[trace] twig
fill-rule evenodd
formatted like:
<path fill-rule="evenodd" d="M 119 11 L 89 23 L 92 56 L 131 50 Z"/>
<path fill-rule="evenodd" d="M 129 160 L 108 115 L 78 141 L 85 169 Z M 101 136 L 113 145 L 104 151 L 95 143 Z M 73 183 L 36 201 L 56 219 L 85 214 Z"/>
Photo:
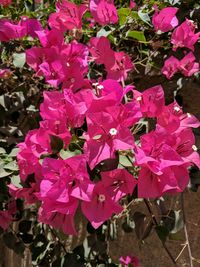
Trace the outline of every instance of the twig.
<path fill-rule="evenodd" d="M 184 204 L 184 194 L 182 191 L 181 196 L 181 207 L 183 216 L 184 230 L 186 241 L 188 252 L 190 260 L 190 267 L 193 267 L 193 258 L 192 256 L 190 244 L 188 234 L 186 222 L 186 218 Z"/>
<path fill-rule="evenodd" d="M 144 198 L 144 203 L 145 203 L 148 210 L 151 216 L 152 221 L 156 227 L 157 226 L 159 225 L 157 221 L 155 216 L 152 211 L 148 201 L 145 199 Z M 160 240 L 162 244 L 162 245 L 169 257 L 173 263 L 174 266 L 177 266 L 177 264 L 171 253 L 164 242 L 161 240 Z M 156 231 L 157 235 L 158 235 L 158 234 Z"/>
<path fill-rule="evenodd" d="M 54 227 L 49 227 L 50 230 L 53 235 L 58 243 L 61 245 L 65 253 L 67 254 L 67 251 L 64 244 L 62 243 L 57 235 L 57 234 L 53 228 Z"/>
<path fill-rule="evenodd" d="M 176 258 L 175 261 L 177 262 L 179 258 L 180 257 L 187 246 L 187 243 L 185 244 L 184 245 L 180 252 Z"/>

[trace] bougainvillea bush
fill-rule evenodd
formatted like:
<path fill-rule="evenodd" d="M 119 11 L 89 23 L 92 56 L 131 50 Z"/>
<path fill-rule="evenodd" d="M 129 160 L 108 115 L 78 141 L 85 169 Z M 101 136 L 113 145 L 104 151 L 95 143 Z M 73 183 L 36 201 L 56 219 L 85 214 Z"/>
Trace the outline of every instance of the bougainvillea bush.
<path fill-rule="evenodd" d="M 137 87 L 137 79 L 145 79 L 145 76 L 159 73 L 168 85 L 174 79 L 181 81 L 185 79 L 198 78 L 200 67 L 195 52 L 200 36 L 197 21 L 193 17 L 200 8 L 194 3 L 188 4 L 183 1 L 124 1 L 104 0 L 64 1 L 0 1 L 1 11 L 0 26 L 1 58 L 2 62 L 0 72 L 3 92 L 1 98 L 2 120 L 2 132 L 0 196 L 0 223 L 2 238 L 7 246 L 23 256 L 25 249 L 30 249 L 32 256 L 32 264 L 38 266 L 142 266 L 142 259 L 138 259 L 133 250 L 131 255 L 121 255 L 116 263 L 109 255 L 109 242 L 116 238 L 118 226 L 122 224 L 123 231 L 130 232 L 134 229 L 141 244 L 155 230 L 160 240 L 161 248 L 166 250 L 172 265 L 176 266 L 176 261 L 166 245 L 166 240 L 184 227 L 189 255 L 190 266 L 193 266 L 184 213 L 183 192 L 190 184 L 190 171 L 200 167 L 200 159 L 193 129 L 200 127 L 200 122 L 194 115 L 185 112 L 174 91 L 174 98 L 171 102 L 165 99 L 165 91 L 160 83 L 142 90 Z M 85 238 L 84 243 L 73 249 L 66 248 L 65 239 L 68 235 L 78 235 L 80 228 L 76 216 L 84 216 L 85 226 Z M 165 199 L 180 195 L 183 211 L 164 208 Z M 141 211 L 134 212 L 134 204 L 140 202 L 145 203 L 150 220 L 145 226 L 146 215 Z M 160 210 L 161 216 L 156 215 L 155 206 Z M 10 109 L 15 110 L 9 114 Z"/>

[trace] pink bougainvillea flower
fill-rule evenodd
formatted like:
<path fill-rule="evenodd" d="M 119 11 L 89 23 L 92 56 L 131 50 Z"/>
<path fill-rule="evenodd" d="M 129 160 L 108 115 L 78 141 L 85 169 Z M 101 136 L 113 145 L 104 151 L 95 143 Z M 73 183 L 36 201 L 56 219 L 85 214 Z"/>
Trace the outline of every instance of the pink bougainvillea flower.
<path fill-rule="evenodd" d="M 138 182 L 138 197 L 145 198 L 152 198 L 161 197 L 163 194 L 168 193 L 175 193 L 182 192 L 188 184 L 189 182 L 189 174 L 187 168 L 183 166 L 170 166 L 172 167 L 165 168 L 162 173 L 161 175 L 156 174 L 146 167 L 142 167 L 139 173 Z"/>
<path fill-rule="evenodd" d="M 41 48 L 37 47 L 33 47 L 27 50 L 26 53 L 27 64 L 31 67 L 36 71 L 36 76 L 44 76 L 47 82 L 54 87 L 58 87 L 61 83 L 63 88 L 69 88 L 75 91 L 85 87 L 90 88 L 89 82 L 84 77 L 87 72 L 88 68 L 88 54 L 89 52 L 87 46 L 80 44 L 75 41 L 68 44 L 63 44 L 60 42 L 56 45 L 54 39 L 57 30 L 54 30 L 51 36 L 49 32 L 47 32 L 39 33 L 39 37 L 41 40 L 44 46 L 49 45 L 53 45 L 50 47 L 45 47 Z M 46 39 L 44 36 L 45 33 L 47 34 Z M 59 38 L 60 41 L 62 40 Z"/>
<path fill-rule="evenodd" d="M 40 114 L 44 120 L 59 120 L 64 121 L 66 117 L 66 112 L 64 95 L 63 93 L 58 91 L 54 91 L 48 92 L 49 91 L 44 91 L 43 94 L 44 100 L 42 104 L 40 106 Z"/>
<path fill-rule="evenodd" d="M 82 155 L 78 155 L 64 160 L 59 160 L 47 158 L 44 160 L 43 167 L 43 172 L 44 178 L 42 181 L 40 186 L 41 188 L 40 198 L 47 198 L 57 202 L 64 202 L 68 203 L 70 200 L 76 199 L 80 199 L 85 201 L 89 201 L 93 192 L 94 184 L 90 181 L 87 170 L 85 157 Z"/>
<path fill-rule="evenodd" d="M 43 51 L 40 47 L 33 47 L 31 48 L 26 50 L 26 62 L 33 70 L 37 72 L 39 69 L 40 64 L 44 63 L 43 62 L 44 57 L 45 58 Z"/>
<path fill-rule="evenodd" d="M 123 266 L 124 267 L 129 267 L 130 265 L 130 264 L 134 266 L 132 267 L 139 267 L 139 259 L 137 257 L 133 256 L 121 256 L 119 260 L 120 262 Z"/>
<path fill-rule="evenodd" d="M 99 163 L 103 160 L 110 158 L 115 158 L 115 152 L 118 150 L 127 150 L 132 149 L 134 145 L 134 141 L 133 136 L 130 131 L 128 123 L 129 121 L 129 114 L 127 114 L 125 109 L 122 106 L 118 107 L 119 106 L 108 107 L 103 110 L 99 112 L 94 112 L 95 106 L 91 106 L 89 110 L 88 115 L 86 115 L 88 130 L 85 136 L 87 140 L 84 146 L 84 150 L 87 156 L 88 162 L 91 169 L 92 169 Z"/>
<path fill-rule="evenodd" d="M 185 128 L 179 132 L 175 132 L 172 136 L 171 143 L 172 146 L 181 157 L 186 162 L 191 166 L 193 164 L 200 168 L 200 157 L 198 151 L 197 153 L 197 148 L 195 145 L 195 138 L 194 133 L 193 133 L 191 128 Z"/>
<path fill-rule="evenodd" d="M 185 47 L 191 49 L 193 52 L 194 50 L 194 46 L 197 41 L 198 41 L 200 34 L 200 32 L 196 33 L 195 32 L 195 25 L 193 21 L 186 19 L 181 25 L 176 28 L 172 34 L 171 41 L 171 42 L 173 45 L 173 50 L 176 51 L 178 47 Z"/>
<path fill-rule="evenodd" d="M 55 28 L 62 31 L 77 29 L 81 29 L 82 27 L 82 18 L 84 14 L 87 10 L 87 8 L 84 4 L 79 6 L 73 3 L 66 0 L 65 0 L 61 2 L 58 1 L 56 5 L 56 13 L 52 13 L 49 18 L 48 22 L 51 28 Z"/>
<path fill-rule="evenodd" d="M 141 93 L 135 90 L 133 90 L 134 94 L 134 100 L 138 101 L 138 102 L 140 105 L 141 112 L 143 113 L 143 116 L 148 117 L 155 117 L 159 116 L 163 109 L 165 104 L 164 93 L 163 89 L 161 85 L 156 85 L 158 86 L 155 86 L 145 90 L 143 93 Z"/>
<path fill-rule="evenodd" d="M 90 0 L 90 11 L 95 21 L 101 25 L 104 26 L 108 24 L 114 24 L 118 22 L 118 17 L 117 10 L 114 4 L 114 0 Z"/>
<path fill-rule="evenodd" d="M 28 17 L 24 16 L 23 16 L 21 20 L 17 23 L 6 19 L 0 19 L 0 41 L 4 41 L 7 42 L 13 39 L 23 38 L 24 36 L 29 35 L 33 37 L 33 38 L 37 36 L 36 35 L 35 31 L 39 31 L 42 30 L 42 27 L 40 23 L 37 19 L 29 19 Z"/>
<path fill-rule="evenodd" d="M 12 216 L 9 212 L 8 210 L 1 211 L 0 209 L 0 227 L 4 229 L 5 230 L 8 228 L 12 220 Z"/>
<path fill-rule="evenodd" d="M 152 23 L 154 27 L 155 31 L 166 32 L 167 32 L 175 28 L 178 24 L 178 20 L 176 16 L 176 14 L 178 10 L 178 8 L 172 7 L 168 7 L 164 8 L 159 12 L 157 7 L 155 7 L 155 12 L 152 19 Z"/>
<path fill-rule="evenodd" d="M 185 163 L 181 157 L 171 146 L 167 144 L 166 140 L 167 136 L 155 131 L 153 131 L 149 133 L 144 135 L 140 138 L 141 143 L 141 147 L 135 146 L 135 151 L 136 163 L 140 166 L 147 166 L 150 170 L 156 174 L 161 175 L 163 171 L 163 169 L 168 167 L 175 166 L 179 166 L 184 164 Z"/>
<path fill-rule="evenodd" d="M 107 79 L 113 79 L 119 81 L 125 81 L 127 78 L 128 72 L 134 69 L 134 65 L 131 60 L 131 59 L 128 55 L 123 52 L 115 52 L 114 55 L 114 59 L 115 59 L 114 64 L 113 66 L 113 62 L 110 57 L 109 59 L 108 57 L 106 61 L 104 61 L 107 73 Z"/>
<path fill-rule="evenodd" d="M 184 58 L 180 60 L 179 69 L 182 73 L 184 76 L 189 77 L 198 72 L 199 70 L 199 63 L 194 61 L 196 61 L 196 59 L 193 53 L 191 52 L 187 54 Z"/>
<path fill-rule="evenodd" d="M 124 169 L 117 169 L 115 170 L 106 172 L 102 172 L 101 174 L 102 180 L 103 183 L 113 200 L 117 201 L 121 199 L 124 196 L 128 194 L 132 194 L 135 187 L 137 183 L 137 180 L 128 172 Z"/>
<path fill-rule="evenodd" d="M 39 211 L 39 215 L 38 220 L 43 223 L 47 224 L 57 229 L 62 230 L 65 234 L 72 235 L 76 235 L 76 231 L 74 223 L 74 214 L 69 214 L 54 212 L 46 212 L 46 210 L 42 208 L 40 208 Z"/>
<path fill-rule="evenodd" d="M 13 39 L 16 39 L 24 37 L 26 33 L 25 32 L 24 28 L 22 27 L 18 24 L 16 24 L 11 21 L 7 19 L 0 19 L 0 41 L 7 42 Z"/>
<path fill-rule="evenodd" d="M 23 16 L 22 15 L 21 20 L 19 23 L 20 26 L 24 29 L 25 35 L 26 35 L 30 36 L 34 38 L 38 35 L 36 35 L 36 31 L 40 31 L 42 30 L 42 26 L 40 22 L 36 19 L 31 19 L 26 16 Z"/>
<path fill-rule="evenodd" d="M 180 71 L 184 76 L 189 77 L 199 71 L 199 63 L 195 62 L 195 57 L 192 52 L 189 52 L 186 56 L 179 61 L 178 59 L 173 56 L 172 56 L 166 60 L 162 69 L 162 73 L 169 79 L 171 79 L 176 72 Z"/>
<path fill-rule="evenodd" d="M 33 204 L 37 202 L 38 200 L 38 199 L 35 194 L 37 192 L 39 192 L 39 185 L 35 183 L 27 183 L 27 182 L 25 183 L 26 187 L 16 187 L 15 185 L 11 184 L 8 185 L 10 195 L 16 199 L 24 199 L 26 204 Z"/>
<path fill-rule="evenodd" d="M 9 79 L 11 76 L 12 75 L 12 71 L 11 70 L 6 68 L 7 69 L 0 69 L 0 79 Z"/>
<path fill-rule="evenodd" d="M 53 29 L 51 30 L 46 29 L 42 31 L 36 31 L 36 34 L 38 37 L 42 46 L 45 47 L 57 46 L 61 46 L 64 42 L 64 38 L 62 32 L 56 29 Z"/>
<path fill-rule="evenodd" d="M 92 197 L 92 200 L 89 202 L 82 202 L 81 208 L 83 213 L 90 222 L 95 229 L 96 229 L 100 226 L 107 220 L 111 217 L 113 213 L 115 214 L 119 214 L 123 209 L 119 204 L 114 201 L 107 191 L 107 189 L 103 183 L 102 182 L 98 182 L 95 186 Z"/>
<path fill-rule="evenodd" d="M 165 106 L 162 112 L 157 118 L 157 127 L 160 126 L 166 131 L 170 133 L 182 131 L 185 128 L 196 128 L 200 127 L 200 123 L 198 119 L 193 115 L 189 114 L 190 113 L 183 114 L 182 108 L 174 101 L 174 102 L 167 106 Z"/>
<path fill-rule="evenodd" d="M 13 219 L 13 216 L 16 212 L 16 202 L 13 200 L 8 203 L 7 204 L 7 210 L 0 210 L 0 228 L 3 228 L 1 229 L 6 230 L 9 226 Z"/>
<path fill-rule="evenodd" d="M 93 100 L 94 96 L 91 90 L 90 89 L 80 90 L 79 92 L 75 93 L 71 92 L 73 91 L 69 89 L 65 89 L 64 91 L 65 105 L 67 113 L 66 116 L 67 124 L 71 127 L 80 127 L 83 125 L 86 114 L 87 111 L 90 106 L 90 105 Z"/>
<path fill-rule="evenodd" d="M 0 5 L 4 6 L 5 7 L 10 5 L 11 3 L 12 5 L 12 0 L 0 0 Z"/>
<path fill-rule="evenodd" d="M 121 103 L 122 100 L 124 95 L 126 94 L 126 89 L 123 89 L 123 88 L 120 83 L 115 80 L 109 79 L 107 79 L 103 81 L 96 84 L 95 83 L 95 88 L 97 92 L 98 96 L 103 97 L 107 97 L 105 96 L 112 95 L 114 99 L 115 98 L 114 102 L 119 103 Z"/>
<path fill-rule="evenodd" d="M 39 67 L 39 71 L 41 74 L 45 76 L 45 78 L 46 82 L 47 82 L 54 87 L 58 87 L 58 85 L 62 83 L 64 81 L 67 70 L 66 66 L 64 65 L 62 61 L 58 60 L 54 60 L 56 61 L 48 62 L 43 62 Z"/>
<path fill-rule="evenodd" d="M 111 79 L 119 81 L 126 80 L 129 71 L 130 71 L 134 68 L 134 64 L 132 63 L 131 59 L 128 55 L 123 52 L 116 52 L 111 49 L 110 45 L 110 41 L 105 37 L 99 37 L 101 38 L 93 37 L 95 38 L 91 38 L 89 45 L 89 50 L 92 55 L 92 59 L 98 64 L 104 64 L 107 72 L 107 79 Z"/>
<path fill-rule="evenodd" d="M 48 153 L 46 149 L 42 149 L 40 145 L 37 145 L 31 140 L 32 136 L 36 135 L 38 131 L 39 130 L 30 130 L 27 135 L 24 142 L 18 144 L 19 149 L 20 149 L 18 154 L 17 155 L 17 159 L 19 167 L 20 173 L 20 177 L 22 181 L 26 181 L 28 175 L 34 174 L 38 174 L 37 178 L 38 177 L 41 177 L 41 165 L 39 164 L 38 153 L 42 151 L 46 153 Z"/>
<path fill-rule="evenodd" d="M 164 65 L 161 71 L 162 71 L 162 73 L 168 78 L 166 79 L 171 79 L 174 75 L 179 69 L 180 62 L 179 61 L 176 57 L 172 56 L 170 56 L 166 61 L 165 59 Z"/>
<path fill-rule="evenodd" d="M 110 46 L 110 42 L 108 39 L 108 38 L 102 36 L 101 38 L 95 37 L 91 38 L 89 44 L 89 50 L 92 55 L 92 59 L 98 64 L 106 64 L 106 63 L 109 59 L 109 65 L 113 66 L 115 62 L 115 56 L 114 52 L 111 48 Z"/>
<path fill-rule="evenodd" d="M 78 200 L 90 201 L 92 197 L 94 186 L 94 184 L 90 181 L 87 170 L 85 157 L 82 155 L 78 155 L 64 160 L 60 160 L 48 158 L 44 158 L 42 169 L 43 167 L 43 175 L 44 177 L 40 185 L 40 193 L 37 194 L 38 198 L 42 201 L 42 212 L 39 218 L 40 221 L 44 222 L 53 226 L 57 228 L 61 228 L 65 233 L 71 234 L 75 234 L 73 223 L 73 219 L 78 206 Z M 66 221 L 66 226 L 59 225 L 62 219 Z M 55 215 L 57 218 L 55 221 Z"/>
<path fill-rule="evenodd" d="M 131 9 L 133 9 L 137 7 L 137 5 L 134 0 L 130 0 L 129 7 Z"/>

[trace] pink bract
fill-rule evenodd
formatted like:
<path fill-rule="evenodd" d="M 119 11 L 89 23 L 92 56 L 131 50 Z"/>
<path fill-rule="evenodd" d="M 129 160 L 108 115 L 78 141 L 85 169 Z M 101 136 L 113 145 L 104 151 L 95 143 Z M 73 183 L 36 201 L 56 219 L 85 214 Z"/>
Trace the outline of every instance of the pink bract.
<path fill-rule="evenodd" d="M 0 5 L 4 6 L 5 7 L 10 5 L 11 3 L 12 5 L 12 0 L 0 0 Z"/>
<path fill-rule="evenodd" d="M 171 41 L 171 42 L 173 45 L 173 50 L 175 51 L 180 47 L 185 47 L 194 51 L 194 46 L 198 40 L 200 35 L 200 32 L 196 33 L 195 32 L 195 26 L 193 21 L 186 19 L 181 25 L 176 28 L 172 34 Z"/>
<path fill-rule="evenodd" d="M 152 23 L 154 27 L 154 30 L 158 32 L 159 31 L 163 32 L 167 32 L 175 28 L 178 24 L 178 20 L 176 16 L 176 14 L 178 10 L 178 8 L 172 7 L 168 7 L 164 8 L 159 12 L 156 6 L 156 10 L 154 14 L 152 19 Z"/>
<path fill-rule="evenodd" d="M 80 29 L 82 28 L 82 18 L 84 14 L 87 10 L 87 8 L 84 4 L 79 6 L 69 1 L 65 0 L 61 2 L 57 0 L 56 7 L 56 13 L 52 13 L 49 18 L 48 22 L 51 28 L 54 28 L 63 32 L 67 30 Z"/>
<path fill-rule="evenodd" d="M 108 24 L 114 24 L 118 22 L 118 16 L 116 8 L 114 4 L 114 0 L 90 0 L 90 11 L 95 21 L 101 25 L 104 26 Z"/>
<path fill-rule="evenodd" d="M 180 63 L 178 59 L 173 56 L 169 57 L 166 61 L 165 59 L 164 65 L 161 71 L 162 71 L 162 73 L 168 78 L 166 79 L 171 79 L 174 75 L 179 69 L 179 65 Z"/>
<path fill-rule="evenodd" d="M 101 182 L 100 182 L 96 184 L 93 192 L 92 199 L 90 202 L 82 202 L 81 208 L 83 213 L 90 222 L 95 229 L 102 225 L 103 223 L 111 217 L 113 213 L 116 214 L 120 213 L 123 209 L 118 203 L 114 201 L 107 191 L 107 189 L 105 185 Z"/>
<path fill-rule="evenodd" d="M 119 260 L 120 262 L 123 266 L 124 267 L 128 267 L 130 263 L 132 265 L 134 266 L 132 267 L 139 267 L 139 259 L 137 257 L 133 256 L 121 256 Z"/>

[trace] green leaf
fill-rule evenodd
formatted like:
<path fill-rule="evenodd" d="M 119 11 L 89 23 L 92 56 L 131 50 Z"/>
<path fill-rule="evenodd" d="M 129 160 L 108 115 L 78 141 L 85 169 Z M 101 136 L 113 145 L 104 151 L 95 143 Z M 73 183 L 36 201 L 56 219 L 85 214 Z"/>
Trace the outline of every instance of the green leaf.
<path fill-rule="evenodd" d="M 4 168 L 11 171 L 17 171 L 18 170 L 18 166 L 14 160 L 13 162 L 11 162 L 5 165 Z"/>
<path fill-rule="evenodd" d="M 144 32 L 140 31 L 134 31 L 136 30 L 132 31 L 128 31 L 126 35 L 126 36 L 137 40 L 141 42 L 146 42 L 146 38 L 145 37 Z"/>
<path fill-rule="evenodd" d="M 5 233 L 3 236 L 3 240 L 6 246 L 11 249 L 14 249 L 15 245 L 16 241 L 17 243 L 17 239 L 16 236 L 11 232 L 7 232 L 9 233 Z"/>
<path fill-rule="evenodd" d="M 126 234 L 127 233 L 133 232 L 133 231 L 135 228 L 135 224 L 134 220 L 132 220 L 128 217 L 126 217 L 122 225 L 122 228 Z"/>
<path fill-rule="evenodd" d="M 139 16 L 141 20 L 150 26 L 153 26 L 150 24 L 151 20 L 148 14 L 149 13 L 144 13 L 143 10 L 139 10 L 138 12 L 138 16 Z"/>
<path fill-rule="evenodd" d="M 24 220 L 20 222 L 19 225 L 19 230 L 21 233 L 25 233 L 29 232 L 31 228 L 32 222 L 27 220 Z"/>
<path fill-rule="evenodd" d="M 166 227 L 162 225 L 159 225 L 155 227 L 155 229 L 160 239 L 163 243 L 167 241 L 166 240 L 169 235 L 169 231 Z"/>
<path fill-rule="evenodd" d="M 4 148 L 0 147 L 0 154 L 5 154 L 6 152 Z"/>
<path fill-rule="evenodd" d="M 184 224 L 183 219 L 181 214 L 181 210 L 177 211 L 174 211 L 175 215 L 175 224 L 173 228 L 170 233 L 173 234 L 174 234 L 180 231 L 184 226 Z"/>
<path fill-rule="evenodd" d="M 17 68 L 23 68 L 24 65 L 26 61 L 26 58 L 25 53 L 14 53 L 13 56 L 13 65 Z"/>
<path fill-rule="evenodd" d="M 109 36 L 108 35 L 112 33 L 112 31 L 111 30 L 107 31 L 103 28 L 101 28 L 97 33 L 97 37 L 103 37 L 101 36 L 105 37 Z"/>
<path fill-rule="evenodd" d="M 162 217 L 163 224 L 169 231 L 170 232 L 174 229 L 175 225 L 175 212 L 173 210 L 169 210 L 171 211 L 168 211 L 167 215 Z"/>
<path fill-rule="evenodd" d="M 145 229 L 145 225 L 146 215 L 140 212 L 136 211 L 133 216 L 133 219 L 135 223 L 135 229 L 136 235 L 139 240 L 143 240 L 142 239 Z"/>
<path fill-rule="evenodd" d="M 8 176 L 13 172 L 9 172 L 5 170 L 2 168 L 0 168 L 0 178 L 3 178 Z"/>
<path fill-rule="evenodd" d="M 12 150 L 8 156 L 11 157 L 16 157 L 19 151 L 19 148 L 16 148 L 12 149 Z"/>
<path fill-rule="evenodd" d="M 81 154 L 81 151 L 79 150 L 71 151 L 62 149 L 59 154 L 62 159 L 64 160 L 74 156 L 77 155 Z"/>
<path fill-rule="evenodd" d="M 17 187 L 18 188 L 22 188 L 20 176 L 18 175 L 12 175 L 11 179 L 11 183 Z"/>
<path fill-rule="evenodd" d="M 127 17 L 131 14 L 131 10 L 128 8 L 121 8 L 117 10 L 118 12 L 119 21 L 119 25 L 121 26 L 125 24 L 127 20 Z"/>
<path fill-rule="evenodd" d="M 122 166 L 129 167 L 133 167 L 133 164 L 128 160 L 127 156 L 119 155 L 119 162 Z"/>

